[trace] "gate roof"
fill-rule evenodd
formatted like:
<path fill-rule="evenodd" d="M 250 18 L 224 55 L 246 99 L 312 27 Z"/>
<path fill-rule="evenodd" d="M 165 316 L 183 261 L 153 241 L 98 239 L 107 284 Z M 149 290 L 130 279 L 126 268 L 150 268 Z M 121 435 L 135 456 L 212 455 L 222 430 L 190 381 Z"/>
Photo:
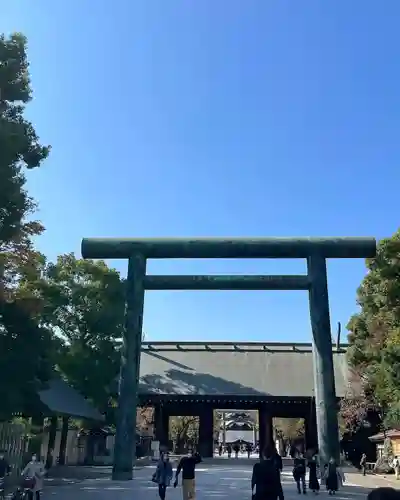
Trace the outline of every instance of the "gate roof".
<path fill-rule="evenodd" d="M 299 397 L 306 398 L 314 396 L 314 383 L 312 345 L 308 343 L 237 343 L 215 342 L 204 343 L 192 342 L 143 342 L 140 369 L 140 395 L 145 396 L 157 395 L 208 396 L 214 397 L 218 396 L 287 397 Z M 344 397 L 349 385 L 350 373 L 346 358 L 346 345 L 332 345 L 337 397 Z"/>
<path fill-rule="evenodd" d="M 38 393 L 41 402 L 48 409 L 51 414 L 100 421 L 104 420 L 104 416 L 100 414 L 98 410 L 93 407 L 90 402 L 73 388 L 60 378 L 54 378 L 47 383 L 45 388 Z"/>

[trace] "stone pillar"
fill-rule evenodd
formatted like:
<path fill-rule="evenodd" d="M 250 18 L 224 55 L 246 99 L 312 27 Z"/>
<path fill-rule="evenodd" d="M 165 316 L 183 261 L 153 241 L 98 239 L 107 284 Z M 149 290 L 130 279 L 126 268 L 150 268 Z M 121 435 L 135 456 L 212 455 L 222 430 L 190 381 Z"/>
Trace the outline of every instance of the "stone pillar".
<path fill-rule="evenodd" d="M 65 465 L 66 461 L 66 451 L 68 434 L 69 424 L 69 417 L 63 417 L 62 422 L 61 436 L 60 441 L 59 454 L 58 461 L 59 465 Z"/>
<path fill-rule="evenodd" d="M 134 253 L 129 257 L 128 274 L 126 282 L 126 301 L 125 324 L 122 340 L 121 361 L 118 406 L 116 416 L 116 429 L 114 451 L 114 460 L 112 474 L 112 479 L 117 481 L 126 480 L 131 480 L 133 475 L 133 466 L 136 455 L 136 425 L 138 394 L 138 379 L 141 348 L 144 299 L 145 290 L 146 258 L 142 254 Z"/>
<path fill-rule="evenodd" d="M 206 458 L 213 457 L 214 445 L 214 431 L 213 426 L 214 422 L 213 413 L 213 408 L 205 403 L 203 403 L 203 408 L 199 416 L 199 439 L 198 450 L 201 456 Z"/>
<path fill-rule="evenodd" d="M 317 254 L 308 258 L 307 262 L 309 279 L 311 284 L 309 292 L 310 312 L 313 340 L 313 355 L 316 413 L 320 462 L 323 467 L 332 457 L 339 461 L 340 455 L 338 420 L 338 408 L 335 387 L 334 371 L 328 293 L 326 259 Z"/>
<path fill-rule="evenodd" d="M 224 451 L 225 451 L 226 441 L 226 413 L 225 409 L 222 413 L 222 425 L 223 423 L 222 432 L 222 437 L 223 435 L 222 442 Z"/>
<path fill-rule="evenodd" d="M 169 441 L 169 413 L 167 409 L 164 405 L 160 404 L 155 406 L 154 417 L 154 425 L 155 433 L 154 431 L 155 438 L 160 444 L 160 448 L 164 447 L 168 447 Z"/>
<path fill-rule="evenodd" d="M 51 419 L 51 424 L 49 430 L 49 434 L 46 459 L 45 465 L 46 463 L 46 469 L 50 469 L 53 466 L 54 449 L 56 437 L 57 430 L 58 420 L 57 416 L 53 416 Z"/>
<path fill-rule="evenodd" d="M 271 414 L 270 414 L 265 406 L 261 406 L 258 411 L 259 415 L 259 438 L 260 458 L 265 448 L 265 447 L 273 444 L 273 418 Z"/>
<path fill-rule="evenodd" d="M 313 401 L 310 408 L 310 412 L 306 415 L 304 419 L 305 435 L 305 445 L 307 451 L 314 450 L 316 451 L 318 448 L 317 424 L 316 421 L 316 409 Z"/>
<path fill-rule="evenodd" d="M 44 428 L 44 416 L 41 414 L 36 414 L 31 418 L 32 432 L 33 435 L 29 441 L 28 447 L 28 451 L 29 455 L 34 453 L 40 457 L 41 455 L 42 440 Z"/>

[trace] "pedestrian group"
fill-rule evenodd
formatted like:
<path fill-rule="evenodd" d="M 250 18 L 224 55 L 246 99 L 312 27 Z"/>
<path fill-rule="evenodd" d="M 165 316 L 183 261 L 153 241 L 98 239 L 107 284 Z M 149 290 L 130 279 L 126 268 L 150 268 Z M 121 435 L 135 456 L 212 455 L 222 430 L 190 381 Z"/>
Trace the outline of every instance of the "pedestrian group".
<path fill-rule="evenodd" d="M 312 453 L 307 459 L 302 453 L 297 452 L 294 458 L 293 469 L 293 477 L 297 487 L 298 494 L 307 494 L 306 473 L 308 467 L 309 473 L 308 489 L 317 495 L 320 489 L 320 481 L 325 484 L 326 488 L 330 495 L 334 495 L 345 480 L 344 476 L 333 457 L 321 473 L 317 455 Z M 270 445 L 264 450 L 261 460 L 254 465 L 251 480 L 252 500 L 284 500 L 284 494 L 281 479 L 283 464 L 282 459 L 274 446 Z M 178 486 L 180 474 L 182 474 L 182 500 L 195 500 L 196 496 L 195 481 L 195 467 L 202 461 L 201 456 L 191 448 L 187 455 L 181 458 L 177 467 L 173 484 L 174 489 Z M 158 491 L 160 500 L 165 500 L 167 489 L 173 481 L 173 471 L 168 452 L 162 453 L 151 481 L 158 483 Z"/>

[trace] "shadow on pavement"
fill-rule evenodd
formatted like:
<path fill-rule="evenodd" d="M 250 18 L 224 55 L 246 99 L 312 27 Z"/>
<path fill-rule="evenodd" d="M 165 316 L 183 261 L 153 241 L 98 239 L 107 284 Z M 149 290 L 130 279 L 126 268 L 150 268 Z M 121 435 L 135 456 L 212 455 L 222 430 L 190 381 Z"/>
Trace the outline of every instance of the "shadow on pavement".
<path fill-rule="evenodd" d="M 72 496 L 77 500 L 84 500 L 95 495 L 97 500 L 131 500 L 132 496 L 141 500 L 158 500 L 157 487 L 151 481 L 153 467 L 143 467 L 134 471 L 134 480 L 126 482 L 115 482 L 110 479 L 111 468 L 107 467 L 82 467 L 81 481 L 75 479 L 75 483 L 66 483 L 64 488 L 52 487 L 57 485 L 47 482 L 45 494 L 59 500 L 70 500 Z M 234 467 L 226 466 L 222 464 L 207 466 L 207 464 L 200 466 L 196 474 L 196 500 L 218 499 L 225 500 L 242 500 L 251 499 L 250 482 L 252 467 L 239 464 Z M 285 500 L 304 500 L 316 497 L 319 500 L 366 500 L 368 493 L 373 489 L 383 485 L 379 483 L 381 478 L 370 477 L 366 479 L 357 474 L 352 474 L 352 479 L 331 498 L 322 484 L 318 497 L 309 491 L 306 496 L 297 494 L 296 488 L 289 467 L 282 476 L 282 481 Z M 177 500 L 182 498 L 181 486 L 175 489 L 171 487 L 167 492 L 167 500 Z M 363 481 L 368 481 L 367 486 L 357 486 Z M 387 482 L 385 486 L 391 486 Z"/>

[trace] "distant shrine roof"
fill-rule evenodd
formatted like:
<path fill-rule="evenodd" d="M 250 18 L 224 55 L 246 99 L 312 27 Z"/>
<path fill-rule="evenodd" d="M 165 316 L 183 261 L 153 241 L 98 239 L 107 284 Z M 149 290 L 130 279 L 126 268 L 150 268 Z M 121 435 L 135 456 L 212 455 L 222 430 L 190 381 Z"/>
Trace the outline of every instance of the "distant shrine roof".
<path fill-rule="evenodd" d="M 259 343 L 251 342 L 245 343 L 207 342 L 143 342 L 142 349 L 140 371 L 140 395 L 209 396 L 295 397 L 306 398 L 314 396 L 314 383 L 312 345 L 308 343 Z M 342 398 L 348 390 L 350 374 L 346 358 L 346 343 L 339 346 L 332 344 L 337 396 Z"/>

